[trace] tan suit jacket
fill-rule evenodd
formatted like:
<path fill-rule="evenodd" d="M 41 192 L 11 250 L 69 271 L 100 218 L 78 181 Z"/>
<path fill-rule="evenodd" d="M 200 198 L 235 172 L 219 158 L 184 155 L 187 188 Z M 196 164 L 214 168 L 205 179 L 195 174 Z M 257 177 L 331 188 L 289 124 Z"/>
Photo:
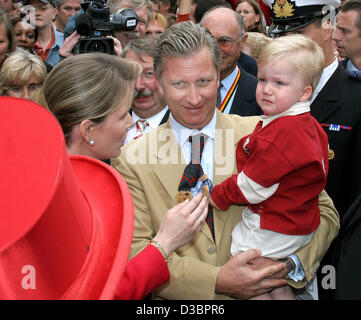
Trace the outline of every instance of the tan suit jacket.
<path fill-rule="evenodd" d="M 165 213 L 176 204 L 176 196 L 185 165 L 179 145 L 168 122 L 139 139 L 126 145 L 117 159 L 113 159 L 112 164 L 120 173 L 126 181 L 133 196 L 135 215 L 134 235 L 131 251 L 132 258 L 149 244 L 150 240 L 155 236 Z M 244 207 L 234 205 L 224 212 L 214 210 L 215 242 L 212 237 L 208 226 L 205 222 L 200 233 L 188 244 L 180 248 L 171 255 L 168 264 L 171 276 L 170 281 L 153 293 L 153 298 L 174 299 L 220 299 L 228 297 L 215 294 L 215 284 L 220 267 L 228 261 L 230 253 L 231 233 L 235 225 L 241 218 L 241 213 Z M 240 138 L 252 132 L 259 119 L 258 117 L 241 117 L 237 115 L 225 115 L 217 111 L 216 134 L 215 139 L 214 184 L 218 184 L 237 171 L 235 160 L 235 147 Z M 310 243 L 296 253 L 300 259 L 305 270 L 307 282 L 313 277 L 321 259 L 332 241 L 337 234 L 339 226 L 338 214 L 330 199 L 324 191 L 320 196 L 321 224 Z M 306 284 L 306 280 L 295 286 L 301 287 Z M 225 164 L 227 159 L 231 159 L 231 166 Z"/>

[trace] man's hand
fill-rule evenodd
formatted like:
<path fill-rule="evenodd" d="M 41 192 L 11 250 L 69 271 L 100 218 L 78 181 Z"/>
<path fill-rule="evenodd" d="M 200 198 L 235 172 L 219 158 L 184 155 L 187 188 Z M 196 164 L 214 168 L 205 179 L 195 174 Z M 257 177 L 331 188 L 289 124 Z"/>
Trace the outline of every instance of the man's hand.
<path fill-rule="evenodd" d="M 112 38 L 114 43 L 114 52 L 116 56 L 120 57 L 122 53 L 123 49 L 121 44 L 119 40 L 116 38 L 112 36 L 107 36 L 108 38 Z"/>
<path fill-rule="evenodd" d="M 221 269 L 218 275 L 216 283 L 216 293 L 221 294 L 225 294 L 240 299 L 246 299 L 263 294 L 281 286 L 285 286 L 287 283 L 285 279 L 272 279 L 278 273 L 285 273 L 286 267 L 285 263 L 275 263 L 265 267 L 260 270 L 256 270 L 250 263 L 252 260 L 261 256 L 261 251 L 257 249 L 250 249 L 231 258 Z"/>
<path fill-rule="evenodd" d="M 268 266 L 283 263 L 278 260 L 276 260 L 265 257 L 260 256 L 250 261 L 249 262 L 250 267 L 255 270 L 260 270 Z M 269 278 L 273 279 L 283 279 L 286 277 L 287 273 L 287 268 L 281 270 L 281 271 L 274 274 Z"/>
<path fill-rule="evenodd" d="M 76 31 L 74 32 L 64 40 L 64 42 L 62 46 L 59 50 L 59 54 L 64 57 L 68 57 L 73 56 L 72 50 L 79 40 L 80 39 L 80 35 L 78 35 Z"/>

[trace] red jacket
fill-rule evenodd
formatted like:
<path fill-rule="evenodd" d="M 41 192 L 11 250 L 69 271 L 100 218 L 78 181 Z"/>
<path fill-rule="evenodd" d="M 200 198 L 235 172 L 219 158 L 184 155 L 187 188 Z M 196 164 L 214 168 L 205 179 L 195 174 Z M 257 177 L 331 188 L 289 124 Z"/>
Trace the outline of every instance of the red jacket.
<path fill-rule="evenodd" d="M 138 300 L 142 299 L 159 286 L 169 281 L 170 275 L 167 264 L 159 250 L 152 245 L 149 245 L 136 256 L 129 260 L 124 273 L 114 297 L 117 300 Z"/>
<path fill-rule="evenodd" d="M 280 183 L 275 193 L 264 201 L 250 204 L 243 192 L 247 192 L 246 188 L 242 193 L 241 186 L 238 185 L 238 173 L 232 176 L 221 184 L 213 188 L 212 199 L 219 208 L 225 210 L 232 204 L 247 204 L 252 211 L 260 215 L 260 228 L 291 235 L 305 235 L 314 231 L 320 223 L 320 217 L 318 203 L 318 195 L 325 188 L 328 169 L 328 140 L 324 130 L 308 112 L 295 116 L 284 116 L 274 120 L 263 128 L 261 120 L 252 134 L 241 139 L 237 145 L 236 154 L 238 172 L 243 172 L 247 177 L 265 189 Z"/>

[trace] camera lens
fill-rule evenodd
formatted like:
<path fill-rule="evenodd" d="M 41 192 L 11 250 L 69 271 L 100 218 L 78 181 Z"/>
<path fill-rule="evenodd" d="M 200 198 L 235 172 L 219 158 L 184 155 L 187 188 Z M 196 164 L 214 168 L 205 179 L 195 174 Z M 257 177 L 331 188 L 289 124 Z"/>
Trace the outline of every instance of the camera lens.
<path fill-rule="evenodd" d="M 96 41 L 88 42 L 88 44 L 84 49 L 89 52 L 106 52 L 106 43 L 105 43 L 102 41 L 98 41 L 94 40 Z"/>
<path fill-rule="evenodd" d="M 88 38 L 80 39 L 78 46 L 78 50 L 77 53 L 84 53 L 91 52 L 106 53 L 115 55 L 114 54 L 114 44 L 113 39 L 105 37 L 91 37 L 93 38 Z"/>

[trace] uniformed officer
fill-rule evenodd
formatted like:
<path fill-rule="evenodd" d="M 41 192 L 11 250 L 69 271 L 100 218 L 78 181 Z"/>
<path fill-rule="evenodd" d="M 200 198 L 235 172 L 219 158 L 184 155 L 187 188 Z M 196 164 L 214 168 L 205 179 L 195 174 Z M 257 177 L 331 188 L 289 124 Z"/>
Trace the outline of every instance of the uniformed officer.
<path fill-rule="evenodd" d="M 337 10 L 340 6 L 340 0 L 266 0 L 272 11 L 272 23 L 268 31 L 275 36 L 293 33 L 300 33 L 310 37 L 323 49 L 325 56 L 325 64 L 322 76 L 312 98 L 311 113 L 325 129 L 329 139 L 329 173 L 326 189 L 339 212 L 341 220 L 346 211 L 361 192 L 361 83 L 351 78 L 340 63 L 339 64 L 332 50 L 332 37 Z M 331 258 L 333 251 L 332 246 L 321 264 L 319 280 L 323 277 L 322 270 L 323 265 L 332 263 Z M 320 299 L 324 297 L 322 289 L 319 284 Z"/>

